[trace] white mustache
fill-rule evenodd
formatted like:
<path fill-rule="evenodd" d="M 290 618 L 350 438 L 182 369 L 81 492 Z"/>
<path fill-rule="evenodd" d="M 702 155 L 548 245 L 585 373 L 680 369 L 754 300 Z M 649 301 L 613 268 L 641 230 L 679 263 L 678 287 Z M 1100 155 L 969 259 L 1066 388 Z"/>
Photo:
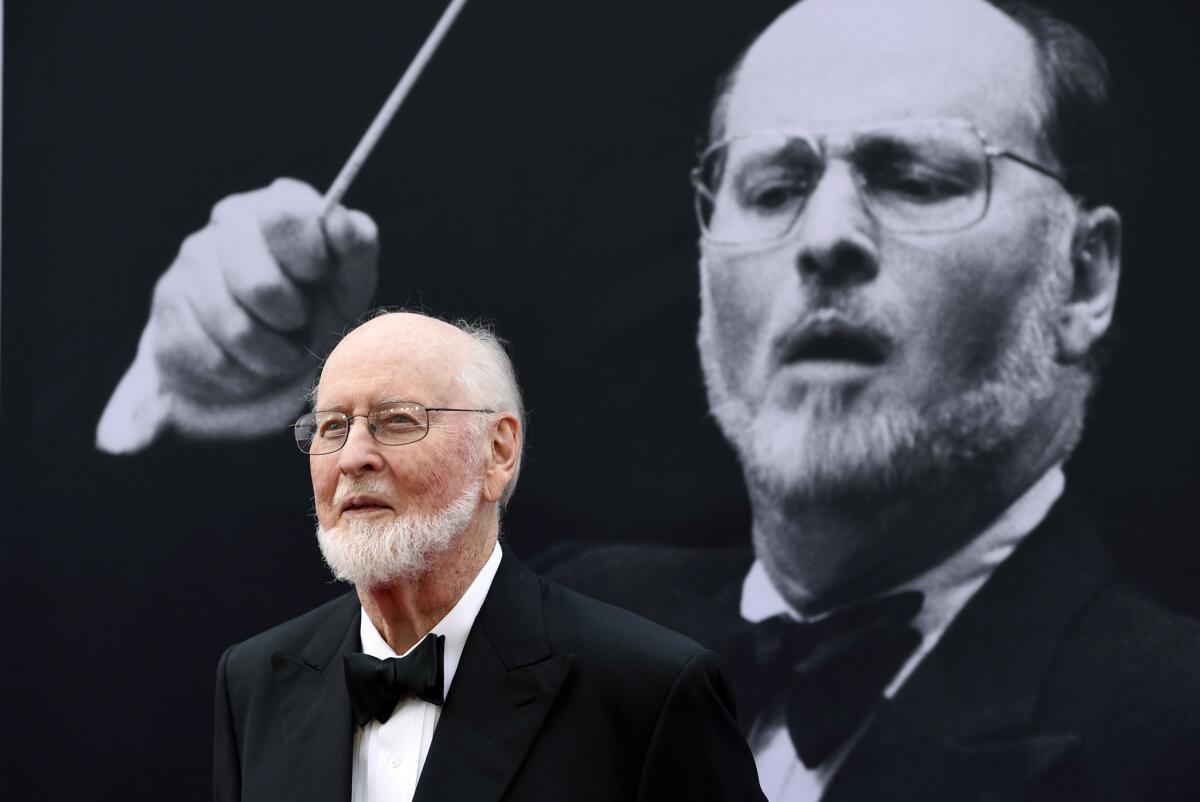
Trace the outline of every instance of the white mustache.
<path fill-rule="evenodd" d="M 389 494 L 390 489 L 386 482 L 377 476 L 366 479 L 357 480 L 349 479 L 339 482 L 333 501 L 333 507 L 338 510 L 349 498 L 359 495 L 366 495 L 386 498 Z"/>

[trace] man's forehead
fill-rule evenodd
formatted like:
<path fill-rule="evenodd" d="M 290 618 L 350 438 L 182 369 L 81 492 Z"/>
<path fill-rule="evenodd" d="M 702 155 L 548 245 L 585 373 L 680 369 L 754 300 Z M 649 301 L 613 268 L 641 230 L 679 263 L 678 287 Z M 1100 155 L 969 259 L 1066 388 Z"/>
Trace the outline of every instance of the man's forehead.
<path fill-rule="evenodd" d="M 1039 127 L 1041 100 L 1033 43 L 1023 29 L 989 4 L 976 0 L 808 0 L 792 7 L 773 23 L 750 48 L 738 72 L 726 111 L 726 134 L 799 126 L 818 130 L 905 119 L 955 117 L 965 119 L 1000 139 L 1035 135 Z"/>
<path fill-rule="evenodd" d="M 428 406 L 444 405 L 447 392 L 452 389 L 446 382 L 437 387 L 408 377 L 381 372 L 377 374 L 359 377 L 348 377 L 337 375 L 322 377 L 315 409 L 337 409 L 348 413 L 357 410 L 364 412 L 386 401 L 413 401 Z"/>
<path fill-rule="evenodd" d="M 345 337 L 329 356 L 320 376 L 318 403 L 321 408 L 356 406 L 397 399 L 412 400 L 427 404 L 444 404 L 457 386 L 457 366 L 461 364 L 462 332 L 442 322 L 416 315 L 389 315 L 368 322 Z"/>

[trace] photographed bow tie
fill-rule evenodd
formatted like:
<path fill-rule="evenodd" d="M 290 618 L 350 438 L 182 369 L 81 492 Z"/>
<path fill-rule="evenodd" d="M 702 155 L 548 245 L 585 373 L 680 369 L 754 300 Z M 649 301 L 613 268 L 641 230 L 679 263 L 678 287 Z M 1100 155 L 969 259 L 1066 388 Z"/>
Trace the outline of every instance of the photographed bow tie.
<path fill-rule="evenodd" d="M 842 610 L 814 622 L 799 622 L 783 614 L 750 626 L 736 637 L 728 653 L 733 663 L 743 721 L 747 730 L 768 703 L 781 703 L 791 740 L 800 759 L 810 770 L 824 762 L 860 727 L 881 699 L 885 688 L 921 641 L 921 635 L 910 623 L 922 606 L 924 595 L 917 591 L 907 591 Z"/>
<path fill-rule="evenodd" d="M 406 696 L 414 696 L 432 704 L 441 705 L 444 700 L 443 676 L 444 636 L 430 633 L 404 657 L 394 657 L 381 660 L 363 653 L 352 653 L 344 656 L 345 677 L 356 724 L 361 728 L 373 719 L 385 724 L 398 703 Z"/>

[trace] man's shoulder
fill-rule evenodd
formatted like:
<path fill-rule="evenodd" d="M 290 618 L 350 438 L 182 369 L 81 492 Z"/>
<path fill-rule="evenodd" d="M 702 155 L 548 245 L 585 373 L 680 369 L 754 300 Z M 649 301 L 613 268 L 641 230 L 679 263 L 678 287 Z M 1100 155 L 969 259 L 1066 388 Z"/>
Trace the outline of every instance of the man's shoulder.
<path fill-rule="evenodd" d="M 685 697 L 691 700 L 684 704 L 731 708 L 732 681 L 720 656 L 693 638 L 630 611 L 580 593 L 544 577 L 539 577 L 542 601 L 542 617 L 547 641 L 552 654 L 571 655 L 572 702 L 624 720 L 635 731 L 640 726 L 651 727 L 670 700 Z"/>
<path fill-rule="evenodd" d="M 710 646 L 717 645 L 723 622 L 736 619 L 742 580 L 754 559 L 749 547 L 683 547 L 652 544 L 568 544 L 545 553 L 536 563 L 540 571 L 551 580 L 584 595 L 632 612 Z"/>
<path fill-rule="evenodd" d="M 543 575 L 588 594 L 593 588 L 607 594 L 644 592 L 670 596 L 685 593 L 690 597 L 699 589 L 714 589 L 741 580 L 753 561 L 753 554 L 749 547 L 689 547 L 643 543 L 620 543 L 600 544 L 579 541 L 566 543 L 543 552 L 532 563 Z M 682 577 L 688 578 L 686 585 L 673 581 Z"/>
<path fill-rule="evenodd" d="M 319 633 L 329 630 L 333 640 L 345 635 L 358 612 L 360 603 L 355 592 L 351 591 L 300 615 L 281 623 L 229 647 L 223 660 L 229 665 L 231 672 L 236 672 L 237 668 L 255 664 L 259 665 L 268 664 L 273 654 L 298 656 L 308 648 Z"/>
<path fill-rule="evenodd" d="M 1061 678 L 1053 696 L 1082 699 L 1094 712 L 1101 712 L 1114 691 L 1126 699 L 1141 698 L 1143 710 L 1157 696 L 1195 704 L 1200 710 L 1200 621 L 1177 612 L 1161 602 L 1152 591 L 1123 570 L 1077 496 L 1062 500 L 1043 524 L 991 578 L 961 618 L 981 625 L 983 638 L 994 638 L 1002 631 L 1011 632 L 1014 641 L 1041 653 L 1040 640 L 1053 641 L 1050 676 Z"/>
<path fill-rule="evenodd" d="M 1136 701 L 1136 709 L 1148 711 L 1155 707 L 1160 714 L 1173 710 L 1176 721 L 1187 710 L 1195 726 L 1200 727 L 1200 621 L 1176 612 L 1161 604 L 1141 587 L 1116 576 L 1090 603 L 1085 613 L 1079 616 L 1064 638 L 1059 654 L 1059 665 L 1064 668 L 1076 667 L 1074 678 L 1063 676 L 1061 690 L 1065 696 L 1078 695 L 1119 704 Z"/>
<path fill-rule="evenodd" d="M 1200 773 L 1196 771 L 1195 756 L 1200 750 L 1200 622 L 1169 610 L 1136 586 L 1117 577 L 1094 597 L 1086 611 L 1075 620 L 1061 641 L 1041 695 L 1038 716 L 1044 730 L 1073 733 L 1079 740 L 1076 758 L 1092 767 L 1088 774 L 1118 799 L 1195 799 L 1200 791 Z"/>
<path fill-rule="evenodd" d="M 692 639 L 627 609 L 579 592 L 552 579 L 541 577 L 544 622 L 548 637 L 555 651 L 574 653 L 585 658 L 592 656 L 645 666 L 660 665 L 676 665 L 690 658 L 703 647 Z"/>
<path fill-rule="evenodd" d="M 999 679 L 995 673 L 1017 665 L 1043 678 L 1040 713 L 1050 722 L 1102 728 L 1128 718 L 1131 723 L 1146 714 L 1159 715 L 1172 705 L 1183 705 L 1197 712 L 1187 714 L 1200 720 L 1200 622 L 1165 607 L 1147 590 L 1123 572 L 1077 496 L 1058 503 L 1043 524 L 996 571 L 953 622 L 935 652 L 985 685 Z"/>
<path fill-rule="evenodd" d="M 1095 798 L 1090 789 L 1102 789 L 1114 799 L 1196 799 L 1197 785 L 1193 756 L 1200 747 L 1200 623 L 1167 608 L 1122 572 L 1088 517 L 1064 505 L 997 570 L 952 624 L 929 657 L 934 673 L 921 666 L 898 695 L 909 709 L 921 708 L 932 699 L 945 700 L 941 709 L 954 711 L 950 720 L 977 739 L 1006 728 L 1066 737 L 1073 743 L 1071 754 L 1049 779 L 1056 799 Z"/>

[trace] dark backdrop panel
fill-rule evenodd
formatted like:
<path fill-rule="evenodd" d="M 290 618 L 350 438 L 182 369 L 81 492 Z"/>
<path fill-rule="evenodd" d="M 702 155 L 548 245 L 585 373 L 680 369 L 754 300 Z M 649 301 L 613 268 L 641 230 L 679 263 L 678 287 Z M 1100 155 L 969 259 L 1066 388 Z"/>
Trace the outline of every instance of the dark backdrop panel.
<path fill-rule="evenodd" d="M 306 464 L 284 432 L 264 442 L 203 446 L 168 439 L 136 457 L 108 457 L 93 450 L 94 423 L 134 351 L 154 282 L 218 198 L 289 175 L 326 187 L 443 7 L 433 0 L 221 3 L 20 3 L 6 7 L 0 440 L 12 615 L 5 672 L 11 787 L 31 798 L 207 798 L 212 686 L 216 659 L 225 646 L 343 591 L 328 580 L 312 540 Z M 517 550 L 530 555 L 567 538 L 735 544 L 746 539 L 748 513 L 737 465 L 707 416 L 693 340 L 697 311 L 696 247 L 687 176 L 709 89 L 717 72 L 784 3 L 473 0 L 346 200 L 376 217 L 384 238 L 378 301 L 494 320 L 510 343 L 531 410 L 527 467 L 504 528 Z M 1060 3 L 1109 53 L 1124 101 L 1126 266 L 1112 356 L 1070 482 L 1086 484 L 1124 562 L 1179 607 L 1200 610 L 1190 505 L 1199 474 L 1194 309 L 1200 278 L 1193 264 L 1199 126 L 1189 104 L 1198 60 L 1188 25 L 1165 3 Z"/>

